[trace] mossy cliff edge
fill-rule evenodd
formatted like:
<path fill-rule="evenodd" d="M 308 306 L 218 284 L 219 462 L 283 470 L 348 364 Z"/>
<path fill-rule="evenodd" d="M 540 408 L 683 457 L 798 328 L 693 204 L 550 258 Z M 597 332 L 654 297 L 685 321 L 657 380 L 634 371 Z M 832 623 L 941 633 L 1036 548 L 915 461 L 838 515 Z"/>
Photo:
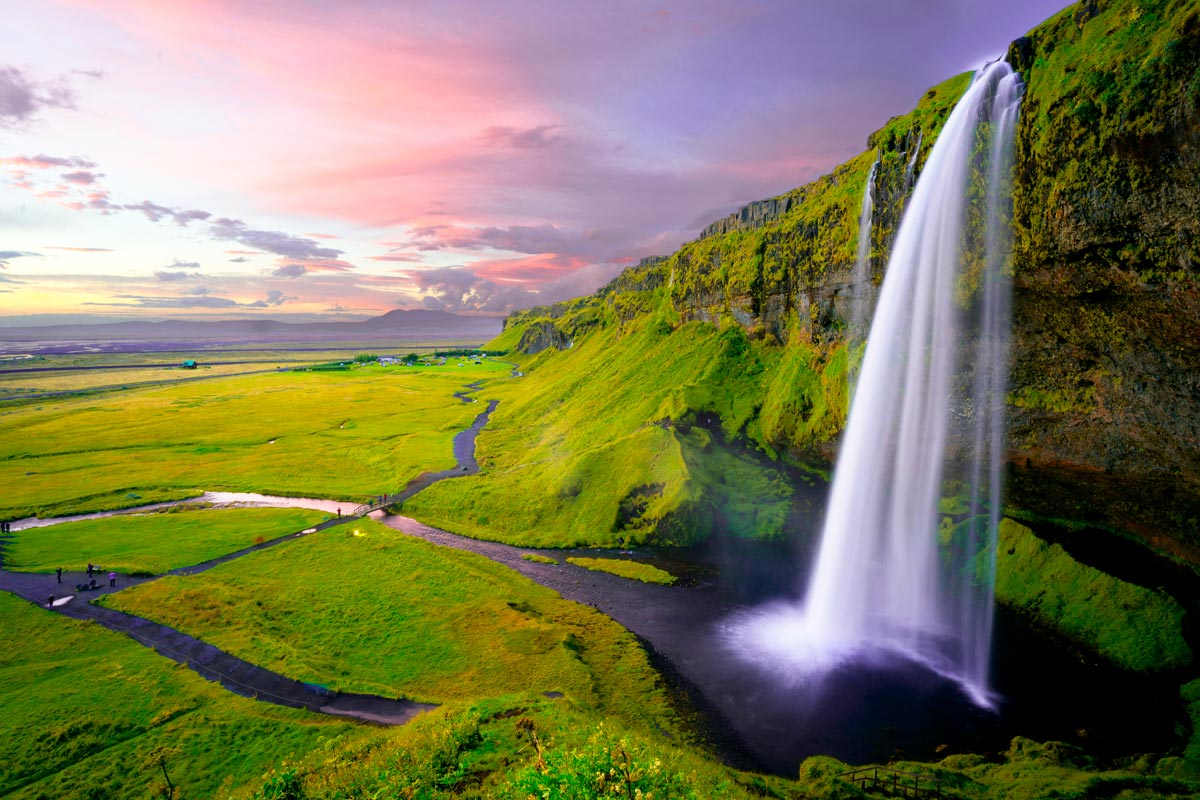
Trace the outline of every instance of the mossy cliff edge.
<path fill-rule="evenodd" d="M 1009 505 L 1026 511 L 1121 530 L 1192 564 L 1200 563 L 1200 292 L 1200 9 L 1186 0 L 1115 0 L 1075 4 L 1011 45 L 1009 57 L 1027 84 L 1017 137 L 1014 200 L 1014 334 L 1010 396 Z M 846 411 L 844 331 L 862 192 L 870 166 L 878 159 L 871 239 L 871 279 L 877 290 L 905 202 L 946 117 L 970 79 L 962 74 L 930 89 L 908 115 L 894 118 L 869 138 L 867 150 L 808 186 L 750 206 L 708 227 L 702 236 L 668 257 L 648 258 L 590 297 L 514 313 L 492 347 L 510 349 L 524 362 L 526 388 L 555 382 L 562 393 L 510 402 L 508 412 L 542 419 L 586 401 L 592 415 L 630 416 L 604 404 L 636 393 L 645 412 L 611 434 L 613 442 L 655 423 L 668 433 L 708 415 L 717 417 L 724 438 L 747 441 L 771 460 L 829 464 Z M 674 510 L 712 521 L 721 509 L 684 501 L 702 496 L 705 481 L 679 456 L 676 473 L 645 484 L 651 515 L 641 534 L 681 529 L 669 522 Z M 620 502 L 641 485 L 613 487 L 609 508 L 569 540 L 603 542 L 617 535 Z M 598 438 L 563 431 L 554 453 L 567 457 L 608 447 Z M 564 376 L 575 373 L 588 381 L 617 381 L 585 400 L 564 389 Z M 516 468 L 517 456 L 495 454 L 497 468 Z M 753 496 L 770 503 L 782 498 L 770 492 Z"/>

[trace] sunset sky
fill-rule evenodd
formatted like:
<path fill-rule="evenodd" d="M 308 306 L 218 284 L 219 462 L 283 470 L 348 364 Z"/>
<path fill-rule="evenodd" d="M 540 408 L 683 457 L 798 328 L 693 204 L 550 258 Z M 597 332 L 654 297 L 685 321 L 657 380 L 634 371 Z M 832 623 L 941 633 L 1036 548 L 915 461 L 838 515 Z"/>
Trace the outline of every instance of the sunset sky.
<path fill-rule="evenodd" d="M 0 322 L 62 322 L 60 315 L 101 315 L 110 319 L 259 316 L 293 320 L 374 315 L 400 307 L 491 314 L 588 293 L 643 256 L 669 253 L 712 221 L 745 203 L 802 185 L 864 148 L 867 134 L 911 107 L 927 87 L 1003 53 L 1008 43 L 1066 4 L 1061 0 L 1017 0 L 999 5 L 963 0 L 819 0 L 655 2 L 466 2 L 134 0 L 0 0 L 5 25 L 0 50 Z"/>

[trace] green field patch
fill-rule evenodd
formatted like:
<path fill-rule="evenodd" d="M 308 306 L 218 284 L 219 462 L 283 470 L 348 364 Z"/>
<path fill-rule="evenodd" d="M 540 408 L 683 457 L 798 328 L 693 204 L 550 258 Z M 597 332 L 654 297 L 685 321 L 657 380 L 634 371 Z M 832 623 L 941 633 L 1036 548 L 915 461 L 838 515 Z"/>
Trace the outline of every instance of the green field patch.
<path fill-rule="evenodd" d="M 534 553 L 524 553 L 521 557 L 525 560 L 530 562 L 555 565 L 557 565 L 561 562 L 551 557 Z"/>
<path fill-rule="evenodd" d="M 358 368 L 346 373 L 269 373 L 147 388 L 83 398 L 47 400 L 42 406 L 14 408 L 0 416 L 0 518 L 60 515 L 65 508 L 91 510 L 85 499 L 139 491 L 137 487 L 156 487 L 165 491 L 221 490 L 356 500 L 398 489 L 422 472 L 453 467 L 451 441 L 455 433 L 469 425 L 479 410 L 452 397 L 464 383 L 504 374 L 505 366 L 486 362 L 461 368 Z M 350 404 L 354 404 L 353 425 L 342 426 Z"/>
<path fill-rule="evenodd" d="M 635 717 L 665 714 L 665 703 L 655 675 L 633 636 L 598 611 L 572 602 L 481 556 L 440 547 L 404 535 L 371 520 L 361 520 L 246 556 L 193 577 L 168 577 L 106 597 L 106 604 L 175 627 L 251 662 L 297 679 L 338 689 L 438 702 L 474 700 L 517 692 L 560 692 L 591 707 L 616 709 Z"/>
<path fill-rule="evenodd" d="M 26 572 L 51 572 L 60 567 L 69 571 L 83 570 L 89 562 L 100 565 L 103 569 L 126 573 L 157 574 L 179 567 L 195 564 L 268 540 L 303 530 L 329 517 L 327 513 L 303 509 L 277 508 L 211 509 L 182 505 L 143 514 L 124 514 L 102 519 L 78 521 L 19 531 L 5 550 L 5 568 Z"/>
<path fill-rule="evenodd" d="M 1150 671 L 1185 667 L 1192 662 L 1192 653 L 1183 637 L 1184 608 L 1168 594 L 1119 580 L 1073 559 L 1060 545 L 1043 542 L 1028 528 L 1007 518 L 1001 521 L 996 578 L 996 600 L 1013 607 L 1124 668 Z"/>
<path fill-rule="evenodd" d="M 270 765 L 361 733 L 362 727 L 302 711 L 273 706 L 238 697 L 121 635 L 87 622 L 72 621 L 0 592 L 0 627 L 7 645 L 0 654 L 0 796 L 13 799 L 102 797 L 114 799 L 155 797 L 163 784 L 161 767 L 152 754 L 165 748 L 167 770 L 180 798 L 223 797 L 225 790 L 255 779 Z"/>
<path fill-rule="evenodd" d="M 648 564 L 630 560 L 611 558 L 597 558 L 567 557 L 567 563 L 582 567 L 591 570 L 604 572 L 647 583 L 670 585 L 676 582 L 676 577 L 668 572 Z"/>

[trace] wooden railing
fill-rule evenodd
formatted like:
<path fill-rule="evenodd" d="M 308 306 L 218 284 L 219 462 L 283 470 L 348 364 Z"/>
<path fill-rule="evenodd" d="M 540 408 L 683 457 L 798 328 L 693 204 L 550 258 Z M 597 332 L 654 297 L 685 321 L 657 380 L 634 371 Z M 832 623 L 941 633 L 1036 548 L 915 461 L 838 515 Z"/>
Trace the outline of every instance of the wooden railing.
<path fill-rule="evenodd" d="M 895 797 L 930 798 L 937 800 L 954 800 L 953 796 L 943 792 L 940 778 L 925 774 L 913 773 L 878 767 L 865 767 L 838 776 L 865 791 L 883 792 Z"/>
<path fill-rule="evenodd" d="M 364 516 L 370 512 L 384 508 L 398 502 L 400 498 L 400 493 L 392 494 L 378 496 L 368 503 L 357 506 L 350 516 L 357 517 Z"/>

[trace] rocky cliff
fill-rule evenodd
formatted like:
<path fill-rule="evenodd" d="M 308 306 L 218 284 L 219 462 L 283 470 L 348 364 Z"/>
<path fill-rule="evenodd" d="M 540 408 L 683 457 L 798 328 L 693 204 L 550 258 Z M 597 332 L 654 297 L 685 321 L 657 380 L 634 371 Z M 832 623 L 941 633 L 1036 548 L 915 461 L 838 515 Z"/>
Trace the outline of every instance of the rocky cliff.
<path fill-rule="evenodd" d="M 1014 184 L 1014 335 L 1009 400 L 1011 433 L 1008 503 L 1017 511 L 1127 532 L 1194 564 L 1200 564 L 1200 108 L 1200 9 L 1187 0 L 1088 0 L 1059 14 L 1013 44 L 1008 57 L 1027 82 L 1017 139 Z M 905 202 L 946 117 L 970 79 L 963 74 L 929 90 L 911 113 L 891 120 L 868 140 L 868 150 L 810 185 L 750 206 L 708 227 L 703 235 L 667 258 L 646 260 L 591 297 L 513 315 L 503 338 L 513 347 L 528 330 L 538 347 L 573 342 L 596 326 L 631 328 L 648 318 L 669 331 L 694 322 L 744 332 L 749 414 L 734 433 L 789 461 L 831 457 L 844 410 L 844 398 L 830 382 L 846 359 L 845 323 L 862 193 L 871 164 L 877 162 L 871 241 L 872 281 L 878 287 Z M 678 409 L 684 417 L 702 408 Z"/>

